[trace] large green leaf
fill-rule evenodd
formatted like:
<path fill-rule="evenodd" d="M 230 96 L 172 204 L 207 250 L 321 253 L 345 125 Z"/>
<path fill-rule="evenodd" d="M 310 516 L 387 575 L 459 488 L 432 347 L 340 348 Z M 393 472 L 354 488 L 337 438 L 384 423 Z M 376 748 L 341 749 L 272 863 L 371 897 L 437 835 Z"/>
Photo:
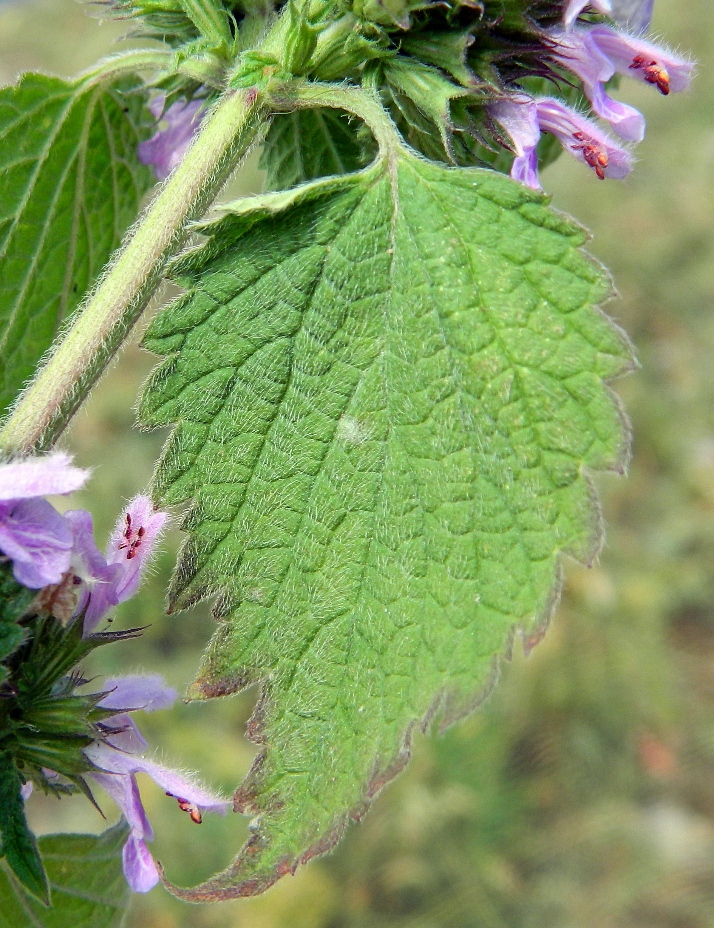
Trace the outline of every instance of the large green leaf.
<path fill-rule="evenodd" d="M 356 135 L 347 115 L 335 109 L 317 108 L 281 115 L 274 120 L 265 140 L 260 166 L 267 171 L 267 188 L 271 190 L 285 189 L 300 183 L 322 177 L 350 173 L 362 166 L 363 147 Z"/>
<path fill-rule="evenodd" d="M 541 633 L 556 601 L 562 553 L 589 563 L 600 546 L 600 517 L 586 469 L 623 469 L 628 441 L 619 404 L 604 383 L 631 368 L 628 341 L 594 305 L 610 295 L 607 275 L 579 250 L 586 236 L 571 221 L 549 209 L 544 197 L 495 172 L 434 166 L 402 150 L 361 173 L 240 204 L 210 228 L 208 243 L 178 263 L 178 279 L 188 292 L 158 315 L 146 337 L 146 346 L 167 357 L 147 386 L 139 418 L 150 427 L 176 423 L 155 477 L 154 496 L 163 506 L 193 500 L 185 525 L 187 538 L 170 595 L 175 608 L 215 595 L 220 623 L 191 694 L 202 699 L 260 684 L 260 698 L 248 732 L 262 750 L 236 797 L 237 809 L 260 816 L 253 835 L 231 868 L 185 896 L 208 899 L 254 893 L 335 843 L 350 818 L 359 819 L 382 786 L 406 764 L 414 729 L 448 724 L 477 706 L 496 676 L 497 656 L 508 651 L 516 627 L 533 643 Z"/>
<path fill-rule="evenodd" d="M 73 834 L 49 835 L 38 840 L 52 890 L 52 908 L 46 908 L 27 895 L 7 872 L 0 868 L 0 928 L 119 928 L 124 918 L 131 894 L 123 874 L 121 853 L 128 834 L 128 826 L 121 822 L 98 836 Z"/>
<path fill-rule="evenodd" d="M 28 73 L 16 85 L 0 90 L 0 352 L 4 358 L 0 378 L 0 414 L 14 398 L 53 339 L 61 322 L 77 305 L 138 213 L 141 198 L 152 182 L 149 170 L 137 161 L 143 98 L 127 83 L 96 86 Z"/>

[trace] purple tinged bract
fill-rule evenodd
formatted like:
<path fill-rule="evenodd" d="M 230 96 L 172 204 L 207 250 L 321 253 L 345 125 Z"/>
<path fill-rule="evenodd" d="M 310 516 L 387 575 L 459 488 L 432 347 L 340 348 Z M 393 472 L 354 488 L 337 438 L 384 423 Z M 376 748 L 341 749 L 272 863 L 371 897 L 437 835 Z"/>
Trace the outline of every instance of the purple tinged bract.
<path fill-rule="evenodd" d="M 65 494 L 82 487 L 90 472 L 72 466 L 68 454 L 55 453 L 50 455 L 0 464 L 0 552 L 12 561 L 15 579 L 28 588 L 37 589 L 60 582 L 70 565 L 73 536 L 69 525 L 47 500 L 40 498 L 48 495 Z"/>

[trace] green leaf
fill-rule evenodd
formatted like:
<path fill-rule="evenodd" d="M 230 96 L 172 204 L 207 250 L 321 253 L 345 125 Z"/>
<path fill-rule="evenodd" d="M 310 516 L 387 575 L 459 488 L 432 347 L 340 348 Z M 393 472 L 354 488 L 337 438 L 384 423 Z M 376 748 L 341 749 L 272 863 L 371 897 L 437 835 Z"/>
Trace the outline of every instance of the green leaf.
<path fill-rule="evenodd" d="M 0 565 L 0 623 L 13 623 L 23 616 L 37 595 L 37 590 L 31 590 L 18 583 L 13 576 L 12 565 L 9 561 L 8 563 Z"/>
<path fill-rule="evenodd" d="M 579 250 L 586 236 L 573 222 L 549 209 L 544 197 L 495 172 L 435 166 L 403 151 L 361 173 L 242 203 L 209 228 L 209 242 L 177 263 L 178 281 L 188 292 L 155 318 L 144 344 L 168 358 L 154 373 L 143 398 L 139 418 L 150 427 L 176 423 L 155 476 L 154 496 L 163 506 L 193 500 L 184 526 L 188 533 L 170 595 L 174 608 L 214 595 L 220 624 L 190 695 L 205 699 L 260 684 L 260 699 L 248 731 L 262 750 L 235 798 L 239 810 L 261 816 L 251 839 L 230 869 L 193 891 L 179 891 L 188 899 L 211 899 L 258 892 L 336 842 L 350 818 L 359 819 L 377 792 L 407 763 L 413 732 L 436 721 L 443 727 L 472 710 L 486 694 L 518 627 L 531 645 L 541 635 L 556 600 L 563 552 L 589 564 L 600 546 L 601 523 L 587 469 L 624 469 L 628 443 L 620 406 L 604 382 L 632 368 L 629 342 L 595 306 L 611 294 L 608 276 Z"/>
<path fill-rule="evenodd" d="M 21 790 L 21 781 L 12 754 L 3 750 L 0 754 L 0 834 L 2 838 L 2 852 L 8 865 L 19 882 L 45 904 L 49 905 L 49 887 L 35 837 L 27 824 Z"/>
<path fill-rule="evenodd" d="M 152 182 L 151 173 L 136 160 L 144 98 L 128 82 L 107 86 L 94 86 L 28 73 L 14 86 L 0 90 L 0 348 L 4 363 L 0 380 L 0 413 L 14 398 L 52 341 L 62 320 L 78 305 L 138 212 L 141 198 Z"/>
<path fill-rule="evenodd" d="M 260 165 L 267 173 L 267 189 L 276 190 L 285 189 L 307 181 L 326 176 L 347 174 L 356 170 L 363 164 L 363 147 L 355 136 L 354 127 L 350 125 L 348 116 L 336 109 L 316 108 L 279 116 L 274 121 L 266 138 Z"/>
<path fill-rule="evenodd" d="M 9 873 L 0 870 L 0 928 L 118 928 L 122 924 L 131 895 L 122 871 L 122 849 L 129 832 L 128 826 L 122 821 L 99 836 L 72 834 L 47 835 L 38 840 L 52 889 L 52 907 L 48 909 L 41 906 L 23 891 Z"/>

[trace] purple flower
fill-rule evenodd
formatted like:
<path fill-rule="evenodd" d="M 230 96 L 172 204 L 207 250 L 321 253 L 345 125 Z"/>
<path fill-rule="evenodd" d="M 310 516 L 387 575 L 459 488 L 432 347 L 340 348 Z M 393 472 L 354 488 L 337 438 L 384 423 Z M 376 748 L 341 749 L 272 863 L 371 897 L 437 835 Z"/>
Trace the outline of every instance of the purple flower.
<path fill-rule="evenodd" d="M 89 635 L 110 609 L 132 597 L 136 592 L 154 549 L 168 520 L 167 513 L 156 511 L 149 497 L 139 495 L 131 501 L 118 520 L 109 542 L 106 558 L 98 550 L 93 538 L 91 516 L 85 511 L 68 512 L 65 517 L 71 522 L 75 534 L 73 568 L 76 560 L 75 574 L 86 583 L 77 611 L 86 610 L 84 621 L 84 634 Z"/>
<path fill-rule="evenodd" d="M 631 154 L 600 129 L 598 125 L 573 109 L 553 98 L 534 99 L 522 97 L 499 101 L 489 107 L 489 113 L 506 131 L 511 138 L 516 155 L 511 171 L 511 176 L 534 189 L 541 189 L 538 177 L 536 148 L 541 132 L 549 132 L 556 136 L 566 150 L 593 169 L 600 179 L 610 178 L 621 179 L 628 174 L 632 166 Z"/>
<path fill-rule="evenodd" d="M 177 100 L 164 111 L 165 95 L 160 94 L 151 101 L 149 108 L 156 119 L 165 124 L 148 140 L 139 144 L 138 149 L 139 158 L 145 165 L 153 165 L 154 171 L 159 180 L 164 180 L 182 160 L 206 112 L 204 105 L 205 101 L 201 99 L 194 99 L 187 103 L 184 99 Z"/>
<path fill-rule="evenodd" d="M 644 138 L 645 120 L 642 114 L 634 108 L 611 98 L 605 91 L 605 83 L 613 77 L 616 69 L 614 64 L 599 46 L 596 40 L 597 27 L 575 28 L 569 32 L 555 31 L 551 34 L 556 42 L 553 56 L 557 62 L 577 75 L 582 82 L 584 91 L 597 115 L 609 122 L 615 131 L 623 138 L 629 141 L 638 142 Z M 606 31 L 615 32 L 607 27 L 603 27 Z"/>
<path fill-rule="evenodd" d="M 612 0 L 612 17 L 620 26 L 625 27 L 639 33 L 646 31 L 649 27 L 651 22 L 654 4 L 654 0 Z"/>
<path fill-rule="evenodd" d="M 541 136 L 536 103 L 532 98 L 527 97 L 513 98 L 500 100 L 489 106 L 489 113 L 503 128 L 511 139 L 516 156 L 511 169 L 511 176 L 531 188 L 537 190 L 541 189 L 538 172 L 537 146 Z"/>
<path fill-rule="evenodd" d="M 687 88 L 691 80 L 694 68 L 692 63 L 652 43 L 618 31 L 605 25 L 596 25 L 588 29 L 589 39 L 610 62 L 617 73 L 630 76 L 656 86 L 663 95 L 680 92 Z"/>
<path fill-rule="evenodd" d="M 146 748 L 146 742 L 128 713 L 140 709 L 147 711 L 171 707 L 176 698 L 175 690 L 168 688 L 159 676 L 133 676 L 107 679 L 105 686 L 107 693 L 97 704 L 101 707 L 117 710 L 117 714 L 105 723 L 105 739 L 85 748 L 85 754 L 98 769 L 90 774 L 119 806 L 131 830 L 123 851 L 123 868 L 128 883 L 135 892 L 148 892 L 159 880 L 158 870 L 146 842 L 153 840 L 154 834 L 141 801 L 136 774 L 145 773 L 170 796 L 176 799 L 181 810 L 188 812 L 194 822 L 200 823 L 204 811 L 223 813 L 230 807 L 230 802 L 199 786 L 193 779 L 138 755 Z"/>
<path fill-rule="evenodd" d="M 566 150 L 593 169 L 599 178 L 623 179 L 632 169 L 632 157 L 630 153 L 599 128 L 597 124 L 570 107 L 553 98 L 542 98 L 536 101 L 538 120 L 541 130 L 555 135 Z"/>
<path fill-rule="evenodd" d="M 563 22 L 566 29 L 570 29 L 575 21 L 587 6 L 604 15 L 612 16 L 613 12 L 612 3 L 608 0 L 567 0 L 563 18 Z"/>
<path fill-rule="evenodd" d="M 88 471 L 71 466 L 71 458 L 62 452 L 43 457 L 29 458 L 0 465 L 0 552 L 12 560 L 15 579 L 26 587 L 37 589 L 60 582 L 70 565 L 73 538 L 70 526 L 43 496 L 68 493 L 81 487 L 88 477 Z"/>

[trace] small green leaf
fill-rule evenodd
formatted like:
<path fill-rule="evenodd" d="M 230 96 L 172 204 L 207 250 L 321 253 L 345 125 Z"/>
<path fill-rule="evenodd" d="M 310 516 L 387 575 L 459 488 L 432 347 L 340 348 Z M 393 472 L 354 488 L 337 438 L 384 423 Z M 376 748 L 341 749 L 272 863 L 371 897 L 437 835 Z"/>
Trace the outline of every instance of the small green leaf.
<path fill-rule="evenodd" d="M 443 727 L 471 711 L 488 690 L 518 628 L 531 644 L 542 632 L 557 598 L 562 554 L 590 563 L 600 546 L 601 520 L 586 469 L 623 469 L 629 444 L 619 403 L 603 383 L 631 369 L 630 347 L 622 334 L 595 306 L 611 294 L 608 276 L 579 250 L 586 236 L 573 222 L 549 209 L 544 197 L 495 172 L 434 166 L 399 148 L 364 172 L 237 204 L 205 232 L 210 240 L 175 265 L 186 294 L 164 310 L 151 326 L 144 344 L 168 359 L 155 371 L 142 400 L 140 419 L 150 427 L 176 423 L 157 471 L 153 495 L 163 505 L 194 502 L 184 524 L 188 534 L 170 594 L 174 608 L 214 595 L 220 624 L 190 695 L 205 699 L 260 684 L 260 699 L 248 731 L 262 750 L 235 798 L 239 810 L 259 816 L 253 835 L 231 868 L 183 897 L 204 900 L 256 893 L 332 845 L 408 760 L 413 732 L 436 721 Z"/>
<path fill-rule="evenodd" d="M 14 398 L 52 341 L 62 321 L 79 303 L 138 212 L 142 196 L 153 182 L 149 170 L 138 163 L 137 152 L 144 99 L 129 82 L 104 87 L 71 82 L 29 73 L 14 86 L 0 90 L 0 348 L 4 362 L 0 382 L 0 414 Z"/>
<path fill-rule="evenodd" d="M 0 756 L 0 835 L 2 839 L 2 852 L 8 865 L 21 884 L 45 904 L 49 904 L 49 886 L 35 837 L 27 824 L 21 790 L 21 782 L 13 756 L 8 751 L 1 751 Z"/>
<path fill-rule="evenodd" d="M 41 906 L 21 889 L 9 873 L 0 870 L 0 928 L 118 928 L 122 924 L 131 895 L 122 871 L 122 849 L 128 834 L 128 826 L 122 821 L 99 836 L 72 834 L 50 835 L 40 838 L 39 843 L 52 890 L 52 907 L 48 909 Z"/>
<path fill-rule="evenodd" d="M 351 173 L 363 165 L 363 147 L 355 136 L 354 125 L 350 125 L 348 115 L 334 109 L 320 108 L 301 111 L 276 117 L 266 138 L 260 165 L 267 173 L 267 190 L 285 189 L 316 178 Z"/>
<path fill-rule="evenodd" d="M 0 623 L 14 623 L 23 616 L 30 605 L 37 595 L 37 591 L 28 589 L 17 582 L 13 576 L 12 565 L 9 561 L 8 563 L 0 565 Z"/>

